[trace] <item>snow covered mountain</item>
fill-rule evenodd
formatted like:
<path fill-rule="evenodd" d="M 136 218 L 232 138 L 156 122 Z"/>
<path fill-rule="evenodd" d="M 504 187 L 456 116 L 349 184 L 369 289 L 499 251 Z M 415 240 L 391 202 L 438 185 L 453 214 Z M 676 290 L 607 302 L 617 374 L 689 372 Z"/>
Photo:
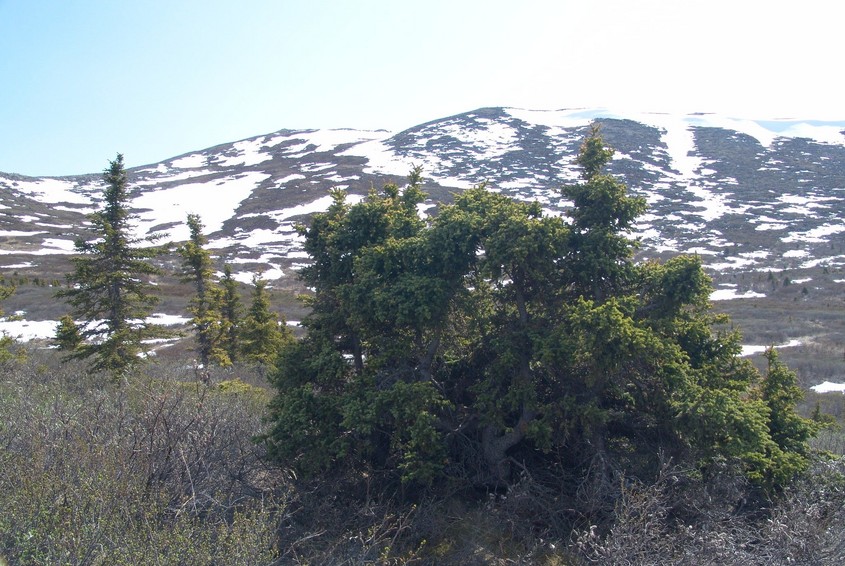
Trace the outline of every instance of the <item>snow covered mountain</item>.
<path fill-rule="evenodd" d="M 257 270 L 280 283 L 291 280 L 297 267 L 307 260 L 294 226 L 331 203 L 328 191 L 335 186 L 348 190 L 350 200 L 363 199 L 369 190 L 390 181 L 401 183 L 413 165 L 422 165 L 429 199 L 421 212 L 463 189 L 485 181 L 490 188 L 520 199 L 540 201 L 550 213 L 558 214 L 568 208 L 557 189 L 578 179 L 574 158 L 591 122 L 600 121 L 605 139 L 616 151 L 610 170 L 624 180 L 632 192 L 646 197 L 650 208 L 637 227 L 644 258 L 679 252 L 699 253 L 718 283 L 729 287 L 729 274 L 819 268 L 840 269 L 845 259 L 845 122 L 743 120 L 713 115 L 630 114 L 598 109 L 535 111 L 510 108 L 485 108 L 421 124 L 401 132 L 340 130 L 285 130 L 203 150 L 129 170 L 132 206 L 138 215 L 138 236 L 161 232 L 174 243 L 187 238 L 186 214 L 200 213 L 213 250 L 247 282 Z M 86 214 L 94 209 L 102 191 L 101 174 L 55 178 L 34 178 L 0 172 L 0 274 L 16 272 L 53 279 L 66 272 L 75 237 L 85 236 Z M 727 297 L 736 296 L 731 287 L 719 290 Z"/>
<path fill-rule="evenodd" d="M 560 186 L 578 180 L 573 160 L 590 122 L 601 121 L 605 140 L 617 150 L 610 170 L 623 178 L 633 193 L 645 196 L 651 208 L 638 227 L 645 254 L 688 251 L 701 254 L 710 268 L 720 270 L 752 266 L 779 269 L 812 263 L 842 264 L 845 201 L 845 123 L 739 120 L 710 115 L 618 114 L 603 110 L 530 111 L 507 108 L 487 108 L 423 124 L 401 132 L 338 130 L 282 131 L 203 150 L 130 171 L 132 206 L 139 215 L 138 235 L 163 231 L 173 242 L 187 238 L 186 213 L 200 213 L 214 247 L 226 260 L 263 269 L 268 278 L 282 277 L 304 259 L 293 227 L 310 213 L 325 209 L 330 201 L 326 191 L 334 186 L 346 189 L 354 199 L 389 180 L 401 181 L 413 165 L 422 165 L 432 203 L 449 198 L 449 193 L 486 181 L 491 188 L 520 199 L 541 201 L 550 211 L 560 212 L 568 206 L 557 193 Z M 58 178 L 32 178 L 0 173 L 0 268 L 23 263 L 35 267 L 43 256 L 71 253 L 72 243 L 103 190 L 99 174 Z"/>

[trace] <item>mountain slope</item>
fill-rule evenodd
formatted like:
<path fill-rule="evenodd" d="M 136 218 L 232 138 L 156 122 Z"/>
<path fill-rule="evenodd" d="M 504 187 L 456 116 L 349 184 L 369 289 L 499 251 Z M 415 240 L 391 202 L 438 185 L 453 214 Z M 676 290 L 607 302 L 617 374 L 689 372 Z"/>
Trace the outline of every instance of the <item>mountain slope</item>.
<path fill-rule="evenodd" d="M 401 183 L 414 164 L 422 166 L 429 198 L 420 213 L 451 197 L 452 193 L 479 183 L 518 199 L 540 201 L 550 214 L 561 214 L 567 207 L 557 188 L 579 179 L 574 159 L 591 122 L 600 121 L 606 141 L 617 151 L 609 171 L 623 179 L 632 192 L 646 197 L 650 209 L 636 227 L 643 259 L 682 252 L 699 254 L 720 288 L 714 299 L 771 295 L 777 286 L 768 271 L 778 272 L 778 285 L 784 277 L 833 295 L 845 288 L 835 274 L 845 263 L 845 122 L 753 121 L 710 115 L 630 114 L 593 109 L 534 111 L 509 108 L 484 108 L 418 125 L 401 132 L 340 130 L 283 130 L 179 156 L 129 171 L 132 208 L 138 213 L 138 236 L 162 232 L 167 240 L 179 242 L 187 237 L 186 216 L 190 211 L 201 215 L 215 255 L 232 266 L 245 283 L 259 270 L 278 287 L 295 287 L 294 271 L 307 260 L 294 226 L 330 204 L 329 189 L 344 188 L 353 202 L 389 180 Z M 0 273 L 59 280 L 67 271 L 74 238 L 85 237 L 86 215 L 97 206 L 102 188 L 99 174 L 56 178 L 36 178 L 0 173 Z M 30 318 L 49 318 L 56 306 L 48 302 L 25 306 Z"/>
<path fill-rule="evenodd" d="M 545 112 L 490 108 L 433 121 L 396 134 L 347 130 L 284 131 L 221 145 L 129 171 L 133 208 L 139 213 L 138 236 L 162 230 L 174 242 L 186 238 L 185 216 L 189 211 L 201 214 L 214 247 L 228 260 L 255 260 L 280 276 L 302 257 L 293 226 L 309 214 L 329 205 L 328 188 L 344 188 L 357 198 L 388 180 L 400 181 L 413 165 L 422 165 L 432 201 L 448 199 L 449 192 L 483 182 L 515 198 L 541 201 L 550 211 L 559 212 L 566 208 L 556 189 L 578 179 L 574 159 L 589 123 L 599 120 L 606 140 L 617 150 L 610 172 L 622 177 L 634 193 L 646 196 L 651 210 L 638 226 L 645 253 L 692 251 L 702 254 L 714 270 L 752 265 L 780 269 L 813 262 L 842 263 L 839 247 L 845 187 L 845 123 L 754 122 L 703 115 L 616 114 L 593 110 Z M 70 253 L 77 229 L 96 203 L 101 189 L 98 175 L 40 179 L 0 174 L 2 254 L 15 257 Z"/>

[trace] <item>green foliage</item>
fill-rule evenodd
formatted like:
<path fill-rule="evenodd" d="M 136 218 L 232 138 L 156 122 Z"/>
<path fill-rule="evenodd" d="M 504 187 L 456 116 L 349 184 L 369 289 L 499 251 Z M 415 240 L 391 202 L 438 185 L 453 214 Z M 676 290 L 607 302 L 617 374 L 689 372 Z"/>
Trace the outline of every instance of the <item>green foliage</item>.
<path fill-rule="evenodd" d="M 146 351 L 145 341 L 166 336 L 167 332 L 161 327 L 145 321 L 158 299 L 151 291 L 150 279 L 161 272 L 149 260 L 163 254 L 163 249 L 150 245 L 155 238 L 141 240 L 131 237 L 131 217 L 128 207 L 127 177 L 122 155 L 118 154 L 104 174 L 105 187 L 103 208 L 90 216 L 93 231 L 98 237 L 91 242 L 78 239 L 75 243 L 78 256 L 71 258 L 75 270 L 67 276 L 68 288 L 58 292 L 56 297 L 65 298 L 73 309 L 73 317 L 85 323 L 80 332 L 83 342 L 70 352 L 69 359 L 92 358 L 91 370 L 109 372 L 117 376 L 141 360 L 140 355 Z"/>
<path fill-rule="evenodd" d="M 630 260 L 636 248 L 635 244 L 625 234 L 631 230 L 636 218 L 646 210 L 645 200 L 641 197 L 626 196 L 626 187 L 612 176 L 602 173 L 602 169 L 611 160 L 613 152 L 605 147 L 597 127 L 593 127 L 590 135 L 582 145 L 580 154 L 577 160 L 583 169 L 582 176 L 586 181 L 582 184 L 566 186 L 562 189 L 563 195 L 574 203 L 569 213 L 572 223 L 567 261 L 571 267 L 572 280 L 576 293 L 589 297 L 601 298 L 621 292 L 632 274 Z"/>
<path fill-rule="evenodd" d="M 513 201 L 482 186 L 460 193 L 432 219 L 421 220 L 414 208 L 423 198 L 417 169 L 403 191 L 391 184 L 351 207 L 337 191 L 332 206 L 301 231 L 314 262 L 302 271 L 302 279 L 312 290 L 306 338 L 285 348 L 270 379 L 278 391 L 271 405 L 272 428 L 265 437 L 273 455 L 306 475 L 356 465 L 408 483 L 425 485 L 445 478 L 501 488 L 514 482 L 514 461 L 528 474 L 558 473 L 608 489 L 617 472 L 642 478 L 656 475 L 658 452 L 708 474 L 727 460 L 739 464 L 751 480 L 770 487 L 781 485 L 807 464 L 809 429 L 794 417 L 795 397 L 783 368 L 773 367 L 766 381 L 740 354 L 739 334 L 714 332 L 713 325 L 723 320 L 710 312 L 711 285 L 697 257 L 679 256 L 664 263 L 634 263 L 635 242 L 626 236 L 645 207 L 643 199 L 627 196 L 625 186 L 601 170 L 612 157 L 595 128 L 582 147 L 583 183 L 561 189 L 574 205 L 567 219 L 543 215 L 540 205 Z"/>
<path fill-rule="evenodd" d="M 220 310 L 220 323 L 224 331 L 220 337 L 220 346 L 230 361 L 235 363 L 240 357 L 240 341 L 239 334 L 242 312 L 238 283 L 233 277 L 231 266 L 227 264 L 224 268 L 224 274 L 220 282 L 221 293 L 219 298 Z"/>
<path fill-rule="evenodd" d="M 190 233 L 190 239 L 178 249 L 183 259 L 181 275 L 182 282 L 194 284 L 195 294 L 188 307 L 197 342 L 197 351 L 200 362 L 204 368 L 211 362 L 224 367 L 232 364 L 226 348 L 225 341 L 230 332 L 230 320 L 223 313 L 225 290 L 213 282 L 213 265 L 210 253 L 204 247 L 208 242 L 202 231 L 203 227 L 199 215 L 189 214 L 187 220 Z"/>
<path fill-rule="evenodd" d="M 71 352 L 75 350 L 82 344 L 83 340 L 78 326 L 70 315 L 63 315 L 60 319 L 57 325 L 54 341 L 59 350 Z"/>
<path fill-rule="evenodd" d="M 7 361 L 15 357 L 15 354 L 10 350 L 15 341 L 10 337 L 4 334 L 0 334 L 0 362 Z M 14 287 L 6 285 L 3 281 L 0 281 L 0 301 L 3 301 L 14 293 L 15 289 Z M 4 317 L 4 313 L 2 309 L 0 309 L 0 318 Z"/>
<path fill-rule="evenodd" d="M 251 304 L 241 324 L 239 332 L 240 350 L 244 360 L 264 366 L 271 365 L 275 360 L 279 352 L 285 345 L 293 340 L 293 333 L 286 325 L 284 321 L 279 321 L 278 315 L 270 310 L 270 302 L 266 289 L 267 283 L 257 274 L 253 279 L 253 291 Z"/>
<path fill-rule="evenodd" d="M 808 441 L 820 430 L 821 423 L 801 417 L 796 410 L 797 403 L 803 399 L 804 393 L 798 386 L 797 376 L 781 362 L 775 349 L 771 348 L 766 351 L 768 366 L 766 375 L 761 385 L 761 398 L 768 408 L 768 428 L 771 439 L 776 446 L 771 449 L 771 457 L 776 463 L 768 469 L 770 483 L 781 485 L 799 473 L 805 471 L 809 463 Z"/>

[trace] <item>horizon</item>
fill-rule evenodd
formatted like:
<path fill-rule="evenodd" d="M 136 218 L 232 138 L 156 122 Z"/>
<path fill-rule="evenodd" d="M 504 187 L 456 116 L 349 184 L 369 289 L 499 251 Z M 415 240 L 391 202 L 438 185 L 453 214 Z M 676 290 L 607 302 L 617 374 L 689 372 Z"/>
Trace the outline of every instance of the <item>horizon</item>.
<path fill-rule="evenodd" d="M 187 0 L 174 4 L 159 0 L 143 0 L 130 4 L 94 0 L 71 3 L 0 0 L 0 48 L 16 55 L 0 61 L 0 74 L 11 88 L 0 89 L 0 172 L 30 176 L 69 176 L 99 172 L 120 152 L 130 168 L 147 165 L 184 154 L 285 129 L 341 129 L 401 131 L 420 124 L 485 107 L 506 107 L 542 111 L 578 108 L 611 108 L 634 113 L 709 114 L 760 121 L 845 121 L 832 61 L 838 51 L 836 22 L 845 11 L 818 0 L 809 0 L 798 8 L 786 2 L 710 0 L 681 3 L 609 1 L 600 5 L 529 0 L 516 7 L 504 1 L 395 3 L 379 0 L 360 2 L 257 2 L 237 6 L 221 1 Z"/>

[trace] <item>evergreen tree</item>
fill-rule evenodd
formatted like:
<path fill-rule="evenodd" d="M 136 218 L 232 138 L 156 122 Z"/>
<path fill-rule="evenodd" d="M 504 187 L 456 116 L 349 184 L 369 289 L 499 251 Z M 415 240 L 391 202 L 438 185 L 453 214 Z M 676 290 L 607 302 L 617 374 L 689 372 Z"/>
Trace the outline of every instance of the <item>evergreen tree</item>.
<path fill-rule="evenodd" d="M 209 361 L 224 366 L 232 364 L 223 344 L 225 335 L 228 327 L 221 313 L 223 290 L 214 283 L 211 254 L 203 247 L 207 244 L 207 239 L 202 232 L 203 227 L 200 217 L 195 214 L 188 214 L 187 221 L 190 233 L 190 239 L 178 249 L 183 258 L 182 275 L 182 282 L 194 284 L 195 294 L 187 308 L 192 316 L 191 323 L 195 330 L 199 360 L 203 367 L 208 367 Z"/>
<path fill-rule="evenodd" d="M 796 404 L 804 398 L 804 394 L 798 385 L 797 376 L 779 360 L 777 352 L 774 348 L 769 348 L 765 354 L 768 364 L 767 372 L 761 387 L 762 398 L 769 410 L 768 426 L 772 440 L 776 446 L 772 448 L 770 457 L 778 462 L 779 466 L 772 466 L 778 475 L 769 474 L 768 480 L 774 483 L 782 483 L 790 477 L 806 468 L 808 452 L 807 440 L 813 436 L 821 427 L 819 422 L 801 417 L 796 410 Z"/>
<path fill-rule="evenodd" d="M 775 371 L 762 392 L 759 371 L 740 357 L 740 335 L 713 331 L 722 318 L 710 312 L 711 285 L 697 256 L 680 256 L 665 262 L 634 263 L 635 242 L 627 236 L 644 203 L 603 170 L 611 155 L 595 128 L 580 149 L 584 183 L 562 190 L 574 203 L 571 220 L 544 215 L 540 205 L 513 201 L 482 186 L 462 192 L 428 221 L 420 220 L 415 207 L 422 198 L 417 170 L 403 193 L 393 184 L 350 207 L 338 191 L 332 206 L 301 230 L 313 262 L 300 275 L 314 293 L 304 322 L 308 335 L 283 349 L 270 379 L 278 392 L 270 407 L 273 426 L 266 437 L 272 455 L 306 474 L 362 466 L 382 477 L 423 484 L 442 478 L 504 488 L 514 480 L 514 461 L 532 478 L 549 477 L 552 492 L 590 482 L 598 494 L 612 491 L 616 474 L 645 479 L 658 473 L 657 453 L 707 474 L 727 461 L 741 468 L 753 482 L 770 487 L 784 482 L 807 463 L 807 430 L 791 418 L 796 400 L 784 373 Z"/>
<path fill-rule="evenodd" d="M 14 339 L 3 333 L 0 336 L 0 361 L 7 361 L 15 356 L 9 348 L 14 344 Z M 6 285 L 4 281 L 0 281 L 0 302 L 11 296 L 15 292 L 15 288 L 12 286 Z M 4 313 L 2 309 L 0 309 L 0 318 L 4 317 Z"/>
<path fill-rule="evenodd" d="M 567 263 L 572 274 L 573 294 L 600 300 L 609 295 L 621 293 L 632 275 L 631 259 L 636 248 L 635 243 L 627 237 L 637 217 L 645 211 L 646 203 L 642 197 L 633 197 L 626 195 L 626 186 L 611 175 L 603 173 L 603 169 L 611 160 L 614 152 L 605 146 L 598 126 L 594 125 L 581 147 L 577 162 L 582 168 L 584 183 L 563 187 L 562 194 L 573 202 L 573 207 L 568 213 L 572 220 L 572 225 Z"/>
<path fill-rule="evenodd" d="M 65 315 L 60 318 L 54 338 L 54 342 L 60 351 L 72 352 L 82 344 L 83 340 L 78 327 L 73 319 L 70 315 Z"/>
<path fill-rule="evenodd" d="M 68 288 L 56 294 L 66 299 L 73 308 L 73 317 L 86 322 L 80 333 L 84 342 L 70 354 L 70 358 L 93 358 L 91 370 L 111 372 L 115 377 L 138 362 L 146 350 L 145 341 L 169 335 L 163 327 L 146 322 L 146 318 L 159 298 L 151 293 L 150 278 L 161 272 L 149 261 L 162 254 L 164 249 L 152 245 L 155 238 L 138 239 L 131 236 L 131 217 L 128 206 L 127 178 L 122 155 L 118 154 L 104 173 L 105 188 L 102 209 L 90 216 L 92 228 L 97 237 L 92 242 L 77 238 L 75 245 L 78 256 L 71 259 L 75 270 L 67 276 Z"/>
<path fill-rule="evenodd" d="M 240 340 L 239 335 L 241 322 L 242 310 L 238 288 L 238 283 L 233 276 L 231 266 L 227 264 L 224 267 L 224 273 L 220 283 L 220 311 L 222 327 L 221 332 L 220 346 L 232 363 L 240 359 Z"/>
<path fill-rule="evenodd" d="M 244 359 L 258 364 L 263 367 L 272 365 L 282 347 L 293 340 L 293 335 L 291 331 L 284 323 L 279 321 L 277 314 L 271 311 L 269 298 L 266 288 L 267 282 L 257 274 L 253 278 L 253 292 L 250 306 L 242 322 L 239 335 L 241 342 L 241 352 Z"/>

